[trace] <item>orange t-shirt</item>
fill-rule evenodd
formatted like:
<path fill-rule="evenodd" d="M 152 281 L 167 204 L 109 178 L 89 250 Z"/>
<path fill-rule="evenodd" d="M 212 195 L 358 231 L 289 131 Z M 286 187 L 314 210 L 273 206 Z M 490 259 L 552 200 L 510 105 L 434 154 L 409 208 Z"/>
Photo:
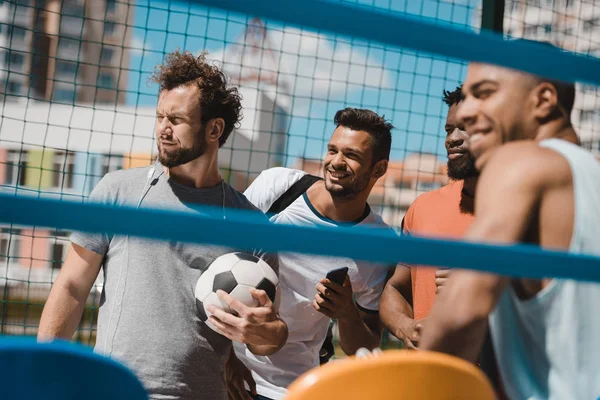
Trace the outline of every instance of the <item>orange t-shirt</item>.
<path fill-rule="evenodd" d="M 463 237 L 475 217 L 471 214 L 460 211 L 461 200 L 468 209 L 472 209 L 472 199 L 461 195 L 463 187 L 463 180 L 454 181 L 443 187 L 420 195 L 409 208 L 404 218 L 403 225 L 403 231 L 408 234 L 416 236 L 423 236 L 454 239 Z M 429 313 L 435 299 L 435 274 L 436 268 L 426 267 L 411 267 L 411 273 L 414 319 L 420 319 L 426 317 Z"/>

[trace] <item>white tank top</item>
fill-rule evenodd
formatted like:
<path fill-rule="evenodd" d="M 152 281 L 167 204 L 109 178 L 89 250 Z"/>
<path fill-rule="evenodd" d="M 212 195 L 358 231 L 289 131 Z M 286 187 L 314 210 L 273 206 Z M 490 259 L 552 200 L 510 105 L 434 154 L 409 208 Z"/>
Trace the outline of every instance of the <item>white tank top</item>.
<path fill-rule="evenodd" d="M 600 398 L 600 285 L 569 280 L 555 279 L 534 298 L 524 301 L 519 300 L 511 286 L 504 292 L 496 308 L 490 316 L 490 326 L 499 367 L 507 395 L 513 400 L 528 399 L 595 400 Z M 600 163 L 587 151 L 566 141 L 555 139 L 541 141 L 539 145 L 557 151 L 568 160 L 572 171 L 575 213 L 573 232 L 569 252 L 600 255 Z"/>

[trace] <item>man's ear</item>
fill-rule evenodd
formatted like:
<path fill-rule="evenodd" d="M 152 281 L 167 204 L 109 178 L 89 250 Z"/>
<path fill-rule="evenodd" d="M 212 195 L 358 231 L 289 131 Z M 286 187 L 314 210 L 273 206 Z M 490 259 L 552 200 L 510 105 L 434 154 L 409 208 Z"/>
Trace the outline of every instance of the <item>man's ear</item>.
<path fill-rule="evenodd" d="M 378 179 L 382 177 L 387 172 L 388 166 L 388 160 L 383 159 L 385 160 L 381 160 L 376 163 L 373 169 L 373 177 L 377 178 Z"/>
<path fill-rule="evenodd" d="M 213 118 L 206 123 L 205 130 L 205 136 L 207 143 L 211 143 L 218 142 L 224 131 L 225 126 L 225 122 L 223 118 Z"/>
<path fill-rule="evenodd" d="M 558 94 L 555 86 L 548 82 L 541 82 L 534 88 L 533 95 L 534 104 L 533 115 L 535 118 L 541 121 L 552 119 L 560 113 L 565 113 L 566 111 L 561 109 L 558 102 Z"/>

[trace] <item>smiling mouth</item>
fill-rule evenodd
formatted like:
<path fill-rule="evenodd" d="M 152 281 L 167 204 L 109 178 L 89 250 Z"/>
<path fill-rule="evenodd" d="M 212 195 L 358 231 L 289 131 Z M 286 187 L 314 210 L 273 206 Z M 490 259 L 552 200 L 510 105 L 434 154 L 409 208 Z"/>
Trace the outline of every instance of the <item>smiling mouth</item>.
<path fill-rule="evenodd" d="M 460 158 L 466 155 L 467 152 L 466 151 L 464 152 L 456 152 L 450 153 L 448 154 L 448 158 L 451 159 L 451 160 Z"/>
<path fill-rule="evenodd" d="M 342 179 L 350 175 L 349 174 L 345 173 L 330 171 L 328 171 L 328 173 L 332 178 L 337 179 Z"/>

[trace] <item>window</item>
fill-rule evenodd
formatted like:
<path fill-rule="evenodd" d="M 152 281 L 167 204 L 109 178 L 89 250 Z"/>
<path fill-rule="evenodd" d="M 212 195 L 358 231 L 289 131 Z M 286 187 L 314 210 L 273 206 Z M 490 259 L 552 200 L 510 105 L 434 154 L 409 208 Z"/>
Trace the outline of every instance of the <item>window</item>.
<path fill-rule="evenodd" d="M 114 55 L 114 50 L 111 48 L 107 47 L 103 47 L 102 49 L 101 56 L 101 63 L 104 64 L 112 64 L 112 60 Z"/>
<path fill-rule="evenodd" d="M 582 93 L 595 93 L 600 87 L 600 86 L 593 85 L 591 84 L 581 84 L 580 89 Z"/>
<path fill-rule="evenodd" d="M 32 8 L 28 6 L 21 5 L 17 5 L 16 7 L 15 14 L 17 17 L 27 17 L 29 12 Z"/>
<path fill-rule="evenodd" d="M 60 269 L 66 259 L 67 252 L 69 244 L 69 233 L 65 231 L 55 231 L 50 234 L 53 236 L 50 240 L 50 252 L 51 256 L 50 263 L 50 267 L 54 269 Z"/>
<path fill-rule="evenodd" d="M 12 229 L 4 227 L 0 229 L 0 261 L 9 261 L 16 262 L 20 254 L 21 237 L 21 233 L 19 229 Z"/>
<path fill-rule="evenodd" d="M 54 154 L 54 159 L 52 171 L 52 184 L 54 188 L 59 188 L 63 189 L 68 188 L 73 188 L 74 161 L 75 157 L 74 153 L 70 152 L 58 152 Z"/>
<path fill-rule="evenodd" d="M 584 20 L 583 23 L 583 30 L 586 31 L 590 31 L 593 26 L 593 21 L 591 20 Z"/>
<path fill-rule="evenodd" d="M 13 51 L 9 51 L 5 53 L 5 60 L 6 64 L 10 64 L 10 67 L 15 68 L 22 68 L 25 62 L 25 55 L 22 53 L 18 53 Z"/>
<path fill-rule="evenodd" d="M 538 31 L 538 26 L 532 25 L 527 25 L 525 28 L 524 33 L 524 37 L 529 38 L 535 37 L 537 35 Z"/>
<path fill-rule="evenodd" d="M 571 26 L 569 26 L 565 28 L 564 32 L 566 36 L 572 36 L 573 34 L 573 27 Z"/>
<path fill-rule="evenodd" d="M 7 93 L 10 94 L 21 94 L 22 84 L 21 82 L 11 81 L 9 81 L 7 85 Z"/>
<path fill-rule="evenodd" d="M 116 4 L 117 4 L 116 0 L 106 0 L 106 13 L 114 13 L 116 9 Z"/>
<path fill-rule="evenodd" d="M 122 169 L 123 165 L 123 157 L 118 155 L 105 155 L 103 158 L 102 176 L 106 175 L 107 173 Z"/>
<path fill-rule="evenodd" d="M 397 188 L 402 189 L 414 189 L 414 181 L 411 181 L 403 180 L 398 184 L 396 186 Z"/>
<path fill-rule="evenodd" d="M 596 123 L 600 123 L 600 110 L 581 110 L 580 115 L 580 123 L 587 123 L 591 124 Z"/>
<path fill-rule="evenodd" d="M 76 17 L 80 17 L 83 18 L 84 16 L 84 7 L 81 3 L 80 5 L 76 0 L 63 0 L 62 10 L 62 14 Z"/>
<path fill-rule="evenodd" d="M 25 28 L 18 26 L 13 26 L 12 29 L 12 36 L 13 40 L 15 39 L 22 40 L 25 38 L 27 31 Z"/>
<path fill-rule="evenodd" d="M 592 30 L 596 27 L 600 27 L 600 18 L 594 18 L 596 19 L 586 20 L 583 23 L 583 30 L 587 32 Z"/>
<path fill-rule="evenodd" d="M 61 61 L 57 61 L 56 68 L 56 72 L 57 70 L 58 74 L 67 75 L 73 77 L 75 77 L 77 73 L 77 63 L 71 62 Z"/>
<path fill-rule="evenodd" d="M 109 73 L 104 72 L 99 74 L 98 85 L 98 87 L 108 89 L 113 89 L 115 86 L 113 75 Z"/>
<path fill-rule="evenodd" d="M 426 182 L 418 181 L 416 190 L 419 191 L 428 191 L 436 189 L 442 186 L 437 182 Z"/>
<path fill-rule="evenodd" d="M 78 40 L 70 39 L 65 37 L 61 37 L 59 43 L 59 51 L 63 51 L 70 52 L 79 53 L 81 42 Z"/>
<path fill-rule="evenodd" d="M 17 41 L 23 41 L 25 38 L 27 34 L 27 29 L 20 26 L 12 25 L 0 24 L 0 33 L 5 32 L 9 38 L 9 39 L 12 38 L 12 40 Z"/>
<path fill-rule="evenodd" d="M 63 102 L 74 103 L 75 99 L 75 90 L 73 89 L 68 89 L 57 87 L 54 90 L 52 100 L 58 102 Z"/>
<path fill-rule="evenodd" d="M 12 52 L 10 54 L 10 61 L 11 65 L 20 66 L 22 66 L 23 65 L 25 61 L 25 57 L 24 54 Z"/>
<path fill-rule="evenodd" d="M 61 33 L 73 33 L 79 35 L 83 33 L 84 20 L 82 18 L 63 15 L 62 17 L 61 15 L 60 30 Z"/>
<path fill-rule="evenodd" d="M 106 36 L 110 36 L 114 35 L 116 28 L 116 24 L 113 22 L 106 21 L 104 25 L 104 35 Z"/>
<path fill-rule="evenodd" d="M 10 186 L 25 185 L 25 176 L 27 161 L 27 154 L 25 151 L 15 150 L 10 150 L 7 152 L 7 156 L 5 172 L 5 180 L 4 184 Z"/>
<path fill-rule="evenodd" d="M 545 24 L 544 27 L 544 33 L 547 35 L 551 33 L 553 29 L 552 30 L 552 25 L 550 24 Z"/>

